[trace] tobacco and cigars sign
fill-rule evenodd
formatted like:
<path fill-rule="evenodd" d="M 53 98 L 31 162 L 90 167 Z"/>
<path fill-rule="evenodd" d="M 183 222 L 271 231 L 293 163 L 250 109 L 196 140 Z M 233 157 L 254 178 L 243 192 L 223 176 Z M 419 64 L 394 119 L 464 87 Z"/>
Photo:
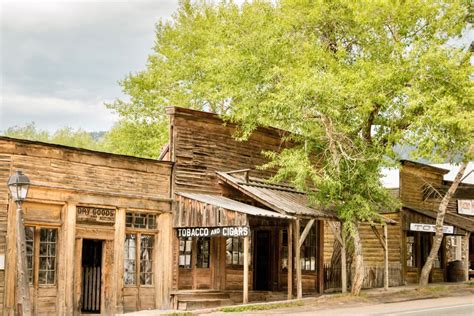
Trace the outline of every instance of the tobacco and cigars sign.
<path fill-rule="evenodd" d="M 233 237 L 245 237 L 250 235 L 250 228 L 246 226 L 232 226 L 228 227 L 205 227 L 183 228 L 177 228 L 178 237 L 212 237 L 216 236 Z"/>
<path fill-rule="evenodd" d="M 411 223 L 410 226 L 410 231 L 430 232 L 436 232 L 436 225 L 419 223 Z M 454 227 L 452 226 L 444 225 L 443 228 L 443 233 L 446 234 L 453 234 L 454 230 Z"/>
<path fill-rule="evenodd" d="M 115 209 L 98 208 L 94 207 L 76 206 L 76 220 L 79 222 L 100 223 L 101 224 L 114 224 L 115 220 Z"/>

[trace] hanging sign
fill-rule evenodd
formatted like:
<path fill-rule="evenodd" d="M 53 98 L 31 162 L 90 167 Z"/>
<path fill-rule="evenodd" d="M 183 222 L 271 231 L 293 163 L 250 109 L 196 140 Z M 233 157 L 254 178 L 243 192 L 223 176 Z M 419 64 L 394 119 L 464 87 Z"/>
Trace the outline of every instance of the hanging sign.
<path fill-rule="evenodd" d="M 97 223 L 102 224 L 114 224 L 115 220 L 115 209 L 98 208 L 94 207 L 76 206 L 76 220 L 79 222 Z"/>
<path fill-rule="evenodd" d="M 250 228 L 246 226 L 232 226 L 228 227 L 204 227 L 182 228 L 177 228 L 178 237 L 212 237 L 216 236 L 233 237 L 245 237 L 250 235 Z"/>
<path fill-rule="evenodd" d="M 458 214 L 460 214 L 474 216 L 474 200 L 458 200 Z"/>
<path fill-rule="evenodd" d="M 419 223 L 410 223 L 410 231 L 430 232 L 436 232 L 436 225 Z M 452 226 L 444 225 L 443 228 L 443 233 L 446 234 L 453 234 L 454 232 L 454 227 Z"/>

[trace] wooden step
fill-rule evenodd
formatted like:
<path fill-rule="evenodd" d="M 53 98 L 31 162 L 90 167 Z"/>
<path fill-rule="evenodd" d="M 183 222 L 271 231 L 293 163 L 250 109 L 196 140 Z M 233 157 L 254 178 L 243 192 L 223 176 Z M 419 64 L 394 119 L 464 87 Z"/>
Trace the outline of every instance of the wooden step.
<path fill-rule="evenodd" d="M 214 299 L 202 299 L 194 298 L 196 299 L 178 300 L 178 310 L 192 310 L 212 308 L 217 307 L 229 305 L 233 305 L 235 303 L 230 299 L 218 299 L 220 298 Z"/>

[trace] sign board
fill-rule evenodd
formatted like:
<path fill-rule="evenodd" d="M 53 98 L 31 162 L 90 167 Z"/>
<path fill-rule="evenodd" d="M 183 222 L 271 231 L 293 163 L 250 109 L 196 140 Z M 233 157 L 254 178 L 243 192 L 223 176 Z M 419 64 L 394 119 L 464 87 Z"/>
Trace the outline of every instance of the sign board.
<path fill-rule="evenodd" d="M 76 206 L 76 218 L 77 222 L 82 222 L 102 224 L 115 224 L 115 209 L 98 208 L 94 207 Z"/>
<path fill-rule="evenodd" d="M 468 215 L 474 216 L 474 200 L 458 200 L 458 212 L 459 214 Z"/>
<path fill-rule="evenodd" d="M 0 270 L 5 270 L 5 256 L 4 254 L 0 254 Z"/>
<path fill-rule="evenodd" d="M 233 237 L 245 237 L 250 235 L 250 228 L 246 226 L 232 226 L 228 227 L 205 227 L 183 228 L 177 228 L 178 237 L 212 237 L 216 236 Z"/>
<path fill-rule="evenodd" d="M 431 224 L 415 223 L 410 223 L 410 229 L 411 231 L 430 232 L 436 232 L 436 225 Z M 443 233 L 446 234 L 453 234 L 454 232 L 454 227 L 452 226 L 444 225 L 443 228 Z"/>

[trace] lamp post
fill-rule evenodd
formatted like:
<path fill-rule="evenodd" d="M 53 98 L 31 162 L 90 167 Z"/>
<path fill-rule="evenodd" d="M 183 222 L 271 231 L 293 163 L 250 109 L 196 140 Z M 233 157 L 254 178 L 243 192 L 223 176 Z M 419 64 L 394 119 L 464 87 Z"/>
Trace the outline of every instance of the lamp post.
<path fill-rule="evenodd" d="M 31 315 L 31 311 L 29 289 L 29 280 L 27 272 L 26 250 L 25 229 L 23 219 L 23 211 L 21 206 L 27 195 L 30 183 L 29 178 L 20 171 L 16 171 L 16 173 L 11 176 L 7 182 L 8 189 L 12 198 L 16 203 L 16 230 L 17 234 L 16 243 L 16 255 L 17 261 L 16 286 L 16 291 L 17 313 L 20 315 Z"/>

